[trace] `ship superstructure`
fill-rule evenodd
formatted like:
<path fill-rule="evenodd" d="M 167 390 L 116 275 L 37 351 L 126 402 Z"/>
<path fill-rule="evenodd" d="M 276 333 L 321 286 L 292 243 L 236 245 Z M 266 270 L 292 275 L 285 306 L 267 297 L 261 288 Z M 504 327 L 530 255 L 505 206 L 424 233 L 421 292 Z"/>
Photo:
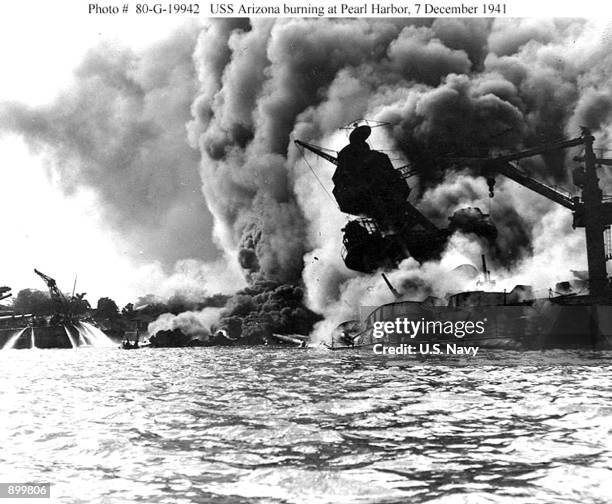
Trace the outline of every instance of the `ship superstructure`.
<path fill-rule="evenodd" d="M 342 149 L 336 157 L 313 145 L 299 140 L 295 144 L 314 153 L 337 167 L 332 177 L 334 184 L 333 195 L 341 211 L 354 217 L 343 229 L 344 261 L 348 268 L 357 271 L 370 273 L 379 268 L 393 268 L 402 260 L 410 256 L 421 262 L 438 258 L 443 251 L 449 237 L 457 230 L 475 233 L 490 240 L 495 240 L 497 232 L 488 215 L 477 208 L 462 209 L 449 218 L 449 226 L 445 228 L 438 227 L 408 200 L 411 190 L 407 180 L 419 172 L 409 164 L 394 168 L 387 154 L 370 148 L 366 141 L 371 133 L 371 126 L 356 123 L 349 136 L 349 144 Z"/>
<path fill-rule="evenodd" d="M 496 176 L 503 176 L 573 212 L 573 228 L 585 228 L 588 268 L 588 276 L 580 281 L 581 290 L 572 289 L 571 282 L 561 282 L 544 297 L 535 295 L 531 286 L 519 285 L 509 292 L 471 291 L 455 293 L 446 300 L 401 301 L 393 288 L 396 302 L 377 307 L 364 320 L 344 322 L 332 336 L 332 348 L 349 348 L 373 345 L 380 339 L 374 336 L 374 322 L 391 322 L 401 318 L 434 322 L 443 320 L 452 322 L 487 321 L 484 332 L 457 340 L 454 334 L 448 337 L 456 343 L 475 343 L 498 348 L 536 348 L 589 346 L 612 349 L 612 292 L 606 269 L 606 261 L 612 257 L 610 230 L 612 222 L 612 198 L 604 196 L 599 186 L 597 166 L 612 166 L 612 160 L 597 158 L 593 150 L 594 136 L 584 127 L 581 136 L 495 157 L 452 157 L 437 160 L 448 169 L 468 167 L 487 180 L 490 198 L 494 196 Z M 334 195 L 342 211 L 361 217 L 350 221 L 344 229 L 345 263 L 348 268 L 364 272 L 392 267 L 410 255 L 421 262 L 438 256 L 450 235 L 459 229 L 495 240 L 496 230 L 488 216 L 476 209 L 461 210 L 450 218 L 451 226 L 441 230 L 407 200 L 410 190 L 405 180 L 415 172 L 408 166 L 394 169 L 385 154 L 371 150 L 365 141 L 371 132 L 367 126 L 356 126 L 351 134 L 350 142 L 335 158 L 310 144 L 297 140 L 296 144 L 339 166 L 334 175 Z M 580 195 L 569 195 L 532 177 L 516 164 L 519 160 L 579 146 L 584 149 L 584 154 L 573 158 L 575 162 L 584 163 L 572 171 L 573 184 L 582 191 Z M 414 337 L 385 335 L 395 342 L 411 341 Z M 442 335 L 421 335 L 420 340 L 443 341 Z M 480 214 L 481 218 L 465 218 L 471 213 Z M 485 266 L 485 284 L 490 278 Z"/>

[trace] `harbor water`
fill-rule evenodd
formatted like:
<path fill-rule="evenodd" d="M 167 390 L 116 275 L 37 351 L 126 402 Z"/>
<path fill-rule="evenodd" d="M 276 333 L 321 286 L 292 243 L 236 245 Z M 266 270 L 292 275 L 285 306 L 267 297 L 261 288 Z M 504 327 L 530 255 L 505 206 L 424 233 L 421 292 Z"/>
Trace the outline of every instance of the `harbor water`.
<path fill-rule="evenodd" d="M 123 504 L 130 503 L 401 503 L 492 503 L 609 502 L 612 495 L 612 352 L 564 351 L 534 352 L 480 352 L 477 357 L 448 357 L 424 360 L 373 355 L 370 350 L 335 352 L 314 349 L 288 350 L 259 347 L 238 349 L 218 348 L 121 350 L 113 348 L 84 348 L 73 350 L 13 350 L 0 352 L 0 482 L 51 482 L 51 502 Z"/>

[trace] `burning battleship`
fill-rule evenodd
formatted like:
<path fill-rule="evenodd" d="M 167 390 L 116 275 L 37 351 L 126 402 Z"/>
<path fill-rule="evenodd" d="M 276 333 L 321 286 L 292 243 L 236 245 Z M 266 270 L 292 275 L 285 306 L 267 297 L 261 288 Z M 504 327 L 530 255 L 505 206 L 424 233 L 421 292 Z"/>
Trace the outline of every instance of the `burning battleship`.
<path fill-rule="evenodd" d="M 582 293 L 575 288 L 578 283 L 560 282 L 545 298 L 537 297 L 532 286 L 519 284 L 509 291 L 475 290 L 451 294 L 445 299 L 404 300 L 383 275 L 396 298 L 395 302 L 373 308 L 363 319 L 344 322 L 333 333 L 330 348 L 341 349 L 374 345 L 378 343 L 401 344 L 424 340 L 437 343 L 445 342 L 496 348 L 531 349 L 567 347 L 612 348 L 612 291 L 606 270 L 606 262 L 610 257 L 610 225 L 612 221 L 612 202 L 602 194 L 596 170 L 598 166 L 611 165 L 612 161 L 596 158 L 593 148 L 594 136 L 584 127 L 580 137 L 494 157 L 447 157 L 436 161 L 450 168 L 468 167 L 487 180 L 490 198 L 494 197 L 496 177 L 503 176 L 573 212 L 573 228 L 585 228 L 588 265 L 588 276 L 581 281 Z M 445 229 L 438 228 L 408 200 L 410 189 L 406 181 L 414 172 L 410 165 L 394 168 L 385 153 L 371 149 L 366 141 L 372 131 L 369 125 L 355 123 L 349 138 L 349 144 L 335 157 L 308 143 L 296 139 L 297 145 L 336 165 L 333 194 L 341 211 L 354 216 L 343 229 L 344 261 L 349 269 L 367 273 L 392 269 L 405 258 L 412 257 L 421 263 L 439 258 L 452 234 L 458 230 L 494 243 L 498 231 L 489 216 L 476 208 L 461 209 L 449 218 L 449 226 Z M 584 165 L 572 170 L 573 184 L 581 190 L 581 196 L 570 196 L 532 177 L 516 165 L 519 160 L 581 146 L 585 153 L 573 160 Z M 477 334 L 376 334 L 374 326 L 402 320 L 418 320 L 435 328 L 442 321 L 463 325 L 484 320 L 483 331 Z M 491 285 L 486 263 L 483 268 L 484 284 Z"/>
<path fill-rule="evenodd" d="M 31 348 L 47 349 L 54 348 L 72 348 L 92 346 L 99 347 L 110 347 L 115 345 L 104 333 L 88 320 L 87 311 L 88 304 L 84 299 L 84 294 L 77 294 L 73 293 L 69 298 L 59 289 L 56 280 L 34 268 L 35 273 L 44 281 L 48 289 L 53 313 L 46 316 L 30 314 L 12 314 L 0 317 L 0 346 L 3 350 Z"/>
<path fill-rule="evenodd" d="M 421 262 L 439 258 L 445 247 L 450 236 L 456 231 L 471 232 L 493 241 L 498 233 L 488 214 L 484 214 L 479 208 L 464 208 L 450 216 L 448 228 L 440 229 L 408 200 L 411 190 L 407 180 L 418 173 L 410 164 L 395 168 L 385 153 L 371 149 L 366 141 L 372 131 L 368 124 L 355 123 L 349 138 L 349 144 L 339 152 L 337 158 L 306 142 L 295 140 L 296 144 L 327 160 L 337 166 L 332 179 L 334 183 L 333 194 L 342 212 L 359 217 L 348 222 L 343 229 L 344 261 L 349 269 L 365 273 L 371 273 L 380 268 L 390 268 L 395 266 L 403 259 L 410 256 Z"/>

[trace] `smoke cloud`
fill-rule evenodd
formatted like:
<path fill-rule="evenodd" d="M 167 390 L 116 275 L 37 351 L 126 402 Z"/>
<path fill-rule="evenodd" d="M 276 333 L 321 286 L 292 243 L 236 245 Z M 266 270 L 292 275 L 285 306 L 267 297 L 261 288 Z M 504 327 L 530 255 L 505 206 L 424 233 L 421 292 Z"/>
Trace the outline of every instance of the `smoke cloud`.
<path fill-rule="evenodd" d="M 199 311 L 185 311 L 176 315 L 169 313 L 162 314 L 158 319 L 151 323 L 148 328 L 148 332 L 153 335 L 161 331 L 172 331 L 179 329 L 184 334 L 198 339 L 207 340 L 211 335 L 211 328 L 218 320 L 221 309 L 209 307 Z"/>
<path fill-rule="evenodd" d="M 0 130 L 20 133 L 32 148 L 46 153 L 62 189 L 68 194 L 81 187 L 93 189 L 99 200 L 103 216 L 109 227 L 123 237 L 128 252 L 142 263 L 157 260 L 167 269 L 180 259 L 213 259 L 220 255 L 210 239 L 212 219 L 201 193 L 198 169 L 199 154 L 189 146 L 185 131 L 197 83 L 192 57 L 199 27 L 193 25 L 150 48 L 137 52 L 107 43 L 90 50 L 75 72 L 73 85 L 48 105 L 33 108 L 17 103 L 0 103 Z"/>
<path fill-rule="evenodd" d="M 590 127 L 603 148 L 612 135 L 612 41 L 610 27 L 586 20 L 438 19 L 434 20 L 358 19 L 210 19 L 201 30 L 193 28 L 140 55 L 109 49 L 92 51 L 78 72 L 75 88 L 44 110 L 4 104 L 2 127 L 23 132 L 37 148 L 50 145 L 67 191 L 79 183 L 96 188 L 113 225 L 140 240 L 149 240 L 151 253 L 163 263 L 191 257 L 210 259 L 215 255 L 207 241 L 211 232 L 230 268 L 240 267 L 247 284 L 215 315 L 219 322 L 247 334 L 257 319 L 266 318 L 271 330 L 304 331 L 323 314 L 316 333 L 324 334 L 333 324 L 354 315 L 358 306 L 392 300 L 380 277 L 349 272 L 341 259 L 341 229 L 347 221 L 331 198 L 333 166 L 309 158 L 320 180 L 316 180 L 291 140 L 296 138 L 339 150 L 349 141 L 340 127 L 361 117 L 389 123 L 386 127 L 374 129 L 369 141 L 373 148 L 391 150 L 395 165 L 410 162 L 419 172 L 411 182 L 411 201 L 440 227 L 447 227 L 450 214 L 468 205 L 489 212 L 499 231 L 494 246 L 469 235 L 455 234 L 441 260 L 421 265 L 408 258 L 388 276 L 405 297 L 415 298 L 466 288 L 467 280 L 446 273 L 463 262 L 478 264 L 481 252 L 487 254 L 492 271 L 504 282 L 549 284 L 571 264 L 578 270 L 586 265 L 582 233 L 571 229 L 569 212 L 498 175 L 495 198 L 489 202 L 487 185 L 474 166 L 454 171 L 440 160 L 449 157 L 484 157 L 579 135 L 581 126 Z M 572 188 L 568 175 L 575 150 L 522 161 L 520 167 L 542 181 Z M 189 322 L 165 320 L 163 324 L 192 324 L 199 315 L 188 314 Z"/>
<path fill-rule="evenodd" d="M 327 316 L 324 324 L 355 311 L 356 305 L 390 300 L 378 278 L 349 272 L 341 261 L 341 228 L 346 221 L 304 164 L 290 141 L 297 138 L 339 150 L 348 140 L 337 128 L 360 117 L 391 123 L 390 128 L 375 130 L 369 142 L 376 148 L 396 149 L 399 163 L 409 161 L 420 170 L 413 184 L 412 200 L 439 226 L 447 225 L 447 217 L 462 206 L 477 206 L 488 212 L 488 190 L 475 169 L 453 175 L 439 160 L 451 156 L 486 156 L 580 135 L 579 125 L 589 126 L 603 143 L 609 135 L 611 93 L 609 29 L 583 20 L 465 20 L 453 19 L 414 23 L 392 20 L 255 20 L 245 27 L 211 26 L 201 34 L 195 57 L 200 76 L 201 94 L 194 104 L 194 120 L 190 127 L 192 141 L 201 149 L 204 192 L 215 219 L 215 234 L 225 248 L 235 251 L 252 281 L 267 279 L 294 284 L 301 274 L 309 307 Z M 476 263 L 484 251 L 494 271 L 504 278 L 527 277 L 540 269 L 531 265 L 550 259 L 550 250 L 568 250 L 576 263 L 584 263 L 580 232 L 572 233 L 565 210 L 498 176 L 497 195 L 490 207 L 499 232 L 497 244 L 489 247 L 470 236 L 456 236 L 441 262 L 420 265 L 408 259 L 391 276 L 408 296 L 439 294 L 454 287 L 440 282 L 451 259 Z M 522 161 L 521 168 L 550 184 L 568 184 L 569 153 L 559 152 L 538 159 Z M 330 193 L 332 167 L 316 163 L 323 184 Z M 225 47 L 223 67 L 217 54 L 211 62 L 208 47 Z M 534 275 L 533 281 L 546 282 L 552 279 Z"/>

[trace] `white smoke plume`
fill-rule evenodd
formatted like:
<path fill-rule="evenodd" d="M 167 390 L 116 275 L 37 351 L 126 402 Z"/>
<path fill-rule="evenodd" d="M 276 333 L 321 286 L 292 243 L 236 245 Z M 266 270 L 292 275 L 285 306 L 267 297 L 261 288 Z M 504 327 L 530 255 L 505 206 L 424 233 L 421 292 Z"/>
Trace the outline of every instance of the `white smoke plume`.
<path fill-rule="evenodd" d="M 81 87 L 45 111 L 4 106 L 9 120 L 0 121 L 3 126 L 28 133 L 36 145 L 52 142 L 62 158 L 81 161 L 67 164 L 67 180 L 97 187 L 126 229 L 151 230 L 146 222 L 169 222 L 159 230 L 177 238 L 159 247 L 159 260 L 184 258 L 197 246 L 198 226 L 207 227 L 208 214 L 188 210 L 176 200 L 207 206 L 213 221 L 213 233 L 226 258 L 237 260 L 250 285 L 228 307 L 249 306 L 258 317 L 266 314 L 263 306 L 284 283 L 300 287 L 291 302 L 305 295 L 307 305 L 330 321 L 355 313 L 357 306 L 392 300 L 378 275 L 361 275 L 345 268 L 341 256 L 341 228 L 347 220 L 310 172 L 292 143 L 294 137 L 338 150 L 348 141 L 338 128 L 361 117 L 390 123 L 390 127 L 375 129 L 370 141 L 373 148 L 396 149 L 397 165 L 409 160 L 420 172 L 412 182 L 411 201 L 442 228 L 453 211 L 464 206 L 489 207 L 487 186 L 474 169 L 452 174 L 440 165 L 439 158 L 450 156 L 484 156 L 526 148 L 580 134 L 580 126 L 590 127 L 597 138 L 597 147 L 606 147 L 612 133 L 612 28 L 601 22 L 569 19 L 440 19 L 432 20 L 368 19 L 220 19 L 208 21 L 196 36 L 191 31 L 168 49 L 155 52 L 157 60 L 135 60 L 123 53 L 112 59 L 96 56 L 81 69 L 85 90 L 92 89 L 105 99 L 91 101 Z M 419 265 L 409 258 L 388 276 L 408 296 L 417 297 L 460 288 L 446 273 L 461 261 L 477 264 L 484 251 L 499 281 L 547 284 L 564 270 L 585 268 L 583 233 L 571 229 L 569 212 L 499 176 L 490 211 L 499 231 L 497 245 L 486 249 L 470 236 L 455 236 L 441 261 Z M 521 162 L 521 167 L 543 181 L 572 188 L 568 175 L 576 149 Z M 191 146 L 199 152 L 199 180 L 169 172 L 167 179 L 148 176 L 158 153 L 166 164 L 193 165 L 197 155 L 183 150 L 169 158 L 163 147 L 184 148 L 185 103 L 192 104 L 187 133 Z M 143 199 L 156 208 L 126 218 L 123 191 L 114 199 L 109 174 L 130 174 L 129 182 L 145 182 Z M 310 159 L 329 194 L 333 166 Z M 123 143 L 124 134 L 108 135 L 118 123 L 130 142 Z M 110 147 L 111 159 L 97 154 L 105 143 Z M 109 78 L 115 94 L 102 93 Z M 163 128 L 168 113 L 172 117 L 170 133 Z M 101 103 L 113 103 L 111 115 Z M 602 173 L 602 185 L 612 181 Z M 176 226 L 181 237 L 167 230 Z"/>
<path fill-rule="evenodd" d="M 253 277 L 293 282 L 301 272 L 310 308 L 325 314 L 327 320 L 341 312 L 355 312 L 356 305 L 380 302 L 381 279 L 348 271 L 340 259 L 342 216 L 302 163 L 290 140 L 296 138 L 338 149 L 347 141 L 337 134 L 339 127 L 360 117 L 389 122 L 392 127 L 371 137 L 373 147 L 392 146 L 421 170 L 411 198 L 438 224 L 444 227 L 448 214 L 465 204 L 488 208 L 487 189 L 475 172 L 452 176 L 437 163 L 443 156 L 481 156 L 524 148 L 581 134 L 578 126 L 590 126 L 603 146 L 609 135 L 611 94 L 609 57 L 611 41 L 607 27 L 585 20 L 443 20 L 414 23 L 392 20 L 303 20 L 253 21 L 246 27 L 211 26 L 201 34 L 196 56 L 201 82 L 201 98 L 195 101 L 191 135 L 201 150 L 204 191 L 215 219 L 215 234 L 227 248 L 238 252 L 242 265 Z M 543 282 L 541 261 L 550 261 L 552 253 L 566 252 L 566 271 L 571 258 L 584 266 L 580 232 L 573 233 L 566 212 L 508 181 L 498 180 L 496 199 L 492 202 L 492 213 L 499 230 L 498 246 L 488 252 L 492 270 L 503 276 Z M 407 278 L 422 289 L 412 289 L 412 295 L 441 291 L 451 287 L 440 283 L 448 257 L 458 253 L 477 265 L 481 249 L 462 238 L 468 250 L 449 251 L 440 263 L 420 265 L 406 260 L 391 277 L 404 286 Z M 526 170 L 549 183 L 568 183 L 569 153 L 556 153 L 521 163 Z M 319 173 L 329 193 L 332 167 L 318 164 Z M 218 52 L 211 64 L 209 47 L 224 47 L 225 65 L 220 69 Z"/>
<path fill-rule="evenodd" d="M 176 315 L 169 313 L 163 314 L 148 326 L 148 334 L 153 335 L 161 331 L 173 331 L 179 328 L 186 336 L 192 336 L 199 339 L 207 339 L 211 334 L 211 329 L 218 321 L 221 309 L 217 308 L 208 307 L 198 311 L 186 311 Z"/>
<path fill-rule="evenodd" d="M 152 294 L 163 301 L 175 297 L 181 298 L 186 302 L 195 303 L 214 294 L 231 294 L 244 285 L 244 279 L 236 261 L 229 258 L 222 258 L 215 261 L 204 262 L 199 260 L 189 259 L 177 261 L 171 269 L 164 268 L 162 263 L 158 261 L 148 263 L 137 268 L 133 273 L 132 277 L 126 281 L 135 283 L 129 290 Z"/>
<path fill-rule="evenodd" d="M 197 83 L 192 57 L 199 26 L 190 25 L 169 38 L 141 51 L 135 51 L 107 42 L 90 50 L 75 72 L 72 85 L 48 105 L 32 107 L 17 103 L 0 103 L 0 132 L 8 130 L 22 135 L 31 148 L 46 153 L 52 171 L 67 195 L 81 186 L 95 190 L 105 222 L 124 239 L 124 248 L 141 264 L 157 260 L 166 268 L 183 259 L 213 259 L 220 255 L 210 239 L 212 219 L 201 193 L 198 169 L 199 154 L 189 146 L 185 129 Z"/>

